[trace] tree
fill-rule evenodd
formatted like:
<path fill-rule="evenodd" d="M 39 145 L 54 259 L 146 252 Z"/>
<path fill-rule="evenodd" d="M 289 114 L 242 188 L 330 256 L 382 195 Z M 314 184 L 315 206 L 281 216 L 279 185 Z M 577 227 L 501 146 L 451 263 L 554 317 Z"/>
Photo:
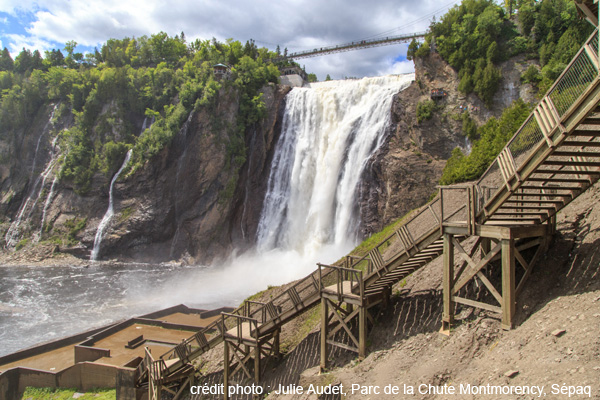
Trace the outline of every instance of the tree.
<path fill-rule="evenodd" d="M 5 46 L 4 48 L 0 54 L 0 71 L 12 71 L 14 67 L 14 62 L 7 48 Z"/>
<path fill-rule="evenodd" d="M 49 62 L 51 66 L 60 66 L 64 65 L 64 57 L 63 53 L 59 50 L 57 49 L 53 49 L 53 50 L 45 52 L 45 60 Z"/>
<path fill-rule="evenodd" d="M 30 72 L 32 69 L 32 54 L 30 50 L 23 48 L 19 55 L 15 58 L 14 69 L 15 72 L 22 73 Z"/>
<path fill-rule="evenodd" d="M 41 70 L 45 69 L 43 59 L 39 50 L 36 49 L 33 53 L 32 56 L 32 61 L 31 65 L 32 69 L 37 69 Z"/>
<path fill-rule="evenodd" d="M 417 39 L 413 39 L 409 45 L 408 48 L 407 53 L 407 57 L 405 57 L 409 60 L 413 60 L 417 51 L 419 48 L 419 43 L 415 40 Z"/>
<path fill-rule="evenodd" d="M 76 48 L 77 44 L 77 42 L 73 40 L 72 40 L 65 43 L 65 49 L 67 52 L 67 57 L 72 59 L 74 50 Z"/>

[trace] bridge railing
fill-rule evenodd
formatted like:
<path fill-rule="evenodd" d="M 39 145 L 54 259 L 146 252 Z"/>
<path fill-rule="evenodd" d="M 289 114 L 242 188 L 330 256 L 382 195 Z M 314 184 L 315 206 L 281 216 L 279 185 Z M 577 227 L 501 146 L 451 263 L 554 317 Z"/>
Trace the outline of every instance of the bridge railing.
<path fill-rule="evenodd" d="M 308 50 L 291 53 L 286 56 L 275 59 L 272 61 L 277 61 L 288 58 L 298 58 L 309 57 L 313 55 L 331 52 L 343 51 L 345 49 L 373 47 L 389 43 L 390 44 L 411 39 L 420 38 L 424 37 L 427 33 L 427 31 L 419 32 L 385 37 L 381 37 L 373 39 L 362 40 L 336 45 L 315 48 L 311 50 Z"/>
<path fill-rule="evenodd" d="M 412 215 L 393 232 L 382 240 L 363 256 L 358 258 L 356 257 L 348 258 L 347 268 L 363 270 L 366 274 L 365 279 L 388 265 L 403 254 L 408 252 L 416 246 L 434 230 L 439 229 L 441 220 L 441 200 L 439 196 L 421 208 L 419 211 Z"/>
<path fill-rule="evenodd" d="M 588 39 L 531 114 L 476 183 L 478 213 L 480 217 L 485 207 L 505 188 L 512 191 L 510 180 L 515 176 L 519 182 L 522 178 L 519 174 L 541 146 L 553 146 L 550 136 L 560 125 L 562 119 L 573 112 L 573 108 L 577 106 L 577 101 L 594 80 L 598 77 L 598 56 L 599 46 L 598 29 Z"/>

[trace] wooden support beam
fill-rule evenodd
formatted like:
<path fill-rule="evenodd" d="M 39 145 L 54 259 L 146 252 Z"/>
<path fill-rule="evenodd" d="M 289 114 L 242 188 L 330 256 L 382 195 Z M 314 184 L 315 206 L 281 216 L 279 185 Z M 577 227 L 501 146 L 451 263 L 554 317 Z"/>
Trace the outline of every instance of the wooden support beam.
<path fill-rule="evenodd" d="M 531 177 L 527 180 L 533 182 L 546 182 L 569 183 L 574 183 L 585 184 L 590 183 L 590 179 L 572 178 L 553 178 L 535 177 Z M 579 174 L 584 175 L 585 175 L 585 172 Z"/>
<path fill-rule="evenodd" d="M 596 141 L 588 141 L 567 140 L 563 142 L 562 146 L 565 147 L 565 146 L 570 147 L 600 147 L 600 142 Z"/>
<path fill-rule="evenodd" d="M 501 211 L 494 213 L 493 216 L 514 216 L 512 215 L 520 216 L 531 215 L 546 216 L 547 212 L 526 211 Z M 515 209 L 515 207 L 511 207 L 508 209 Z"/>
<path fill-rule="evenodd" d="M 564 204 L 564 201 L 560 200 L 545 200 L 541 199 L 535 200 L 527 200 L 521 199 L 523 200 L 508 200 L 504 202 L 507 204 L 529 204 L 533 203 L 538 204 L 555 204 L 560 205 Z"/>
<path fill-rule="evenodd" d="M 366 307 L 360 305 L 359 310 L 359 339 L 358 350 L 359 360 L 363 361 L 366 356 L 366 347 L 367 325 L 367 312 Z"/>
<path fill-rule="evenodd" d="M 442 332 L 449 334 L 451 326 L 454 321 L 454 303 L 452 297 L 452 291 L 454 283 L 454 250 L 453 235 L 444 233 L 443 238 L 444 238 L 443 269 L 443 309 Z"/>
<path fill-rule="evenodd" d="M 496 244 L 492 250 L 473 267 L 466 276 L 462 277 L 452 288 L 452 295 L 455 294 L 469 281 L 486 265 L 487 265 L 494 256 L 499 253 L 502 248 L 500 243 Z"/>
<path fill-rule="evenodd" d="M 481 302 L 455 296 L 453 296 L 452 299 L 454 302 L 462 304 L 469 306 L 478 308 L 482 309 L 501 314 L 503 312 L 502 311 L 501 307 L 490 305 L 486 303 Z"/>
<path fill-rule="evenodd" d="M 320 346 L 321 350 L 320 365 L 320 369 L 322 373 L 327 370 L 328 353 L 327 352 L 328 322 L 328 304 L 329 300 L 327 298 L 321 297 L 321 341 Z"/>
<path fill-rule="evenodd" d="M 259 340 L 254 350 L 254 376 L 255 384 L 258 385 L 260 381 L 261 377 L 261 344 Z"/>
<path fill-rule="evenodd" d="M 539 169 L 534 173 L 539 174 L 552 174 L 559 175 L 557 174 L 564 175 L 581 175 L 582 171 L 575 170 L 573 169 L 569 170 L 565 169 L 558 170 L 548 169 Z M 584 172 L 584 174 L 593 175 L 600 175 L 600 170 L 588 170 Z"/>
<path fill-rule="evenodd" d="M 501 240 L 502 252 L 502 327 L 505 329 L 513 329 L 513 320 L 516 310 L 515 285 L 515 268 L 514 245 L 514 239 L 511 238 Z"/>
<path fill-rule="evenodd" d="M 587 157 L 596 158 L 600 157 L 600 153 L 595 152 L 583 151 L 569 151 L 559 150 L 552 153 L 551 157 L 557 156 L 556 157 L 562 156 L 560 157 Z"/>
<path fill-rule="evenodd" d="M 573 166 L 594 167 L 600 167 L 600 162 L 584 161 L 578 161 L 556 160 L 547 160 L 542 163 L 542 165 L 546 165 L 569 166 Z"/>
<path fill-rule="evenodd" d="M 228 390 L 230 378 L 230 362 L 229 347 L 229 343 L 226 341 L 224 341 L 224 368 L 223 373 L 224 385 L 224 389 L 223 396 L 224 400 L 228 400 L 229 398 L 229 390 Z"/>

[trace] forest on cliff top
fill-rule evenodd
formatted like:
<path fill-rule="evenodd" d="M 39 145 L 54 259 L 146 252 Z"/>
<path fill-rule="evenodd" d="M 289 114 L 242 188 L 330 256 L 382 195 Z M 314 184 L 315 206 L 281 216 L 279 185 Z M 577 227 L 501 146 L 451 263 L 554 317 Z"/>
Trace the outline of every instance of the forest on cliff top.
<path fill-rule="evenodd" d="M 278 67 L 266 61 L 276 54 L 257 47 L 252 40 L 243 45 L 238 41 L 197 40 L 187 44 L 184 33 L 171 37 L 162 32 L 150 37 L 111 39 L 92 54 L 73 53 L 76 43 L 66 43 L 67 57 L 58 49 L 47 51 L 44 58 L 36 51 L 24 49 L 13 61 L 5 47 L 0 60 L 0 138 L 15 148 L 41 108 L 52 104 L 57 105 L 55 119 L 72 112 L 75 121 L 72 127 L 60 133 L 61 148 L 69 148 L 62 161 L 61 180 L 73 184 L 78 193 L 83 194 L 89 191 L 92 175 L 99 170 L 110 177 L 118 169 L 127 151 L 132 148 L 132 158 L 128 168 L 130 174 L 168 145 L 193 110 L 214 108 L 220 89 L 235 90 L 239 98 L 239 107 L 236 126 L 225 127 L 229 134 L 225 148 L 232 165 L 239 167 L 245 162 L 244 133 L 247 127 L 264 116 L 265 111 L 259 89 L 270 82 L 277 83 L 279 74 Z M 220 62 L 230 67 L 228 79 L 217 79 L 212 68 Z M 151 127 L 140 134 L 135 127 L 135 122 L 146 117 L 155 121 Z M 0 156 L 0 162 L 8 164 L 11 154 L 6 152 Z"/>

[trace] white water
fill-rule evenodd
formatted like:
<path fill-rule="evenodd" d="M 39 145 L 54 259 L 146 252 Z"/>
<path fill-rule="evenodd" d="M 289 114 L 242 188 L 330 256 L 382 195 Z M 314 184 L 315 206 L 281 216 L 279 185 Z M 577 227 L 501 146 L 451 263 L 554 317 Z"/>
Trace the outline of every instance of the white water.
<path fill-rule="evenodd" d="M 132 150 L 129 150 L 127 153 L 123 163 L 120 168 L 114 176 L 111 181 L 109 189 L 109 204 L 107 210 L 98 226 L 90 259 L 93 261 L 97 261 L 99 255 L 102 238 L 105 230 L 108 225 L 114 214 L 113 207 L 113 191 L 114 185 L 119 176 L 124 169 L 127 165 L 129 161 L 131 156 Z"/>
<path fill-rule="evenodd" d="M 53 119 L 57 108 L 60 103 L 58 103 L 53 106 L 53 109 L 47 123 L 45 125 L 37 141 L 37 142 L 32 165 L 32 169 L 30 177 L 30 181 L 32 179 L 35 172 L 36 165 L 38 153 L 42 137 L 45 135 L 50 125 L 53 125 L 54 123 Z"/>
<path fill-rule="evenodd" d="M 44 170 L 36 179 L 27 197 L 21 207 L 16 218 L 11 224 L 5 236 L 6 248 L 14 248 L 17 244 L 19 240 L 21 231 L 21 225 L 26 212 L 29 211 L 26 219 L 30 217 L 33 213 L 45 186 L 46 180 L 58 160 L 58 152 L 56 152 L 56 143 L 58 136 L 56 136 L 53 141 L 50 151 L 50 159 Z M 37 142 L 33 160 L 31 173 L 29 181 L 33 179 L 36 167 L 39 149 L 42 137 L 46 134 L 50 126 L 53 126 L 53 120 L 58 104 L 55 104 L 49 118 L 40 135 Z"/>
<path fill-rule="evenodd" d="M 293 250 L 302 256 L 314 254 L 328 244 L 343 251 L 349 249 L 357 240 L 359 221 L 357 198 L 357 187 L 363 171 L 369 159 L 382 143 L 389 123 L 391 104 L 394 95 L 408 86 L 415 76 L 411 74 L 357 80 L 335 81 L 314 84 L 309 88 L 295 88 L 288 94 L 281 136 L 276 148 L 268 184 L 268 188 L 257 233 L 258 249 L 262 252 L 275 248 Z M 329 261 L 336 259 L 342 253 L 329 256 Z"/>
<path fill-rule="evenodd" d="M 48 208 L 52 202 L 54 195 L 55 191 L 55 187 L 58 180 L 58 176 L 55 176 L 51 185 L 49 194 L 48 195 L 45 202 L 43 210 L 38 238 L 41 239 L 41 238 L 43 234 L 44 226 Z"/>
<path fill-rule="evenodd" d="M 182 154 L 179 158 L 177 164 L 176 176 L 175 183 L 175 190 L 179 192 L 180 186 L 180 176 L 183 165 L 187 157 L 187 150 L 188 148 L 185 142 L 191 121 L 194 114 L 193 109 L 188 116 L 182 127 L 179 132 L 178 135 L 183 137 L 184 145 L 185 148 Z M 179 218 L 179 202 L 180 196 L 176 194 L 174 198 L 174 207 L 175 215 L 176 231 L 173 238 L 170 249 L 170 258 L 173 258 L 175 254 L 176 245 L 179 239 L 180 231 L 181 224 Z"/>

